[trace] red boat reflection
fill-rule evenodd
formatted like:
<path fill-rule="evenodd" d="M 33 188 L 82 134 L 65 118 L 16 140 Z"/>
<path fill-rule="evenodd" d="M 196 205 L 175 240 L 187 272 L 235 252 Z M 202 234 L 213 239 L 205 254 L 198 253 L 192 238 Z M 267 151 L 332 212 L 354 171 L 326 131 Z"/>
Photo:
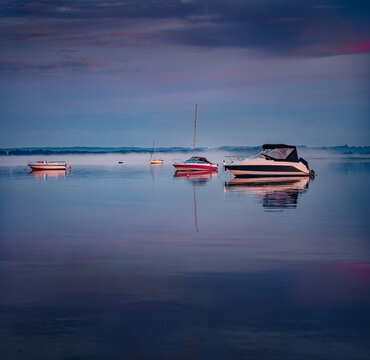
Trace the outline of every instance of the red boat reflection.
<path fill-rule="evenodd" d="M 217 172 L 207 170 L 209 171 L 178 171 L 174 174 L 174 178 L 180 178 L 206 180 L 206 181 L 217 175 Z"/>

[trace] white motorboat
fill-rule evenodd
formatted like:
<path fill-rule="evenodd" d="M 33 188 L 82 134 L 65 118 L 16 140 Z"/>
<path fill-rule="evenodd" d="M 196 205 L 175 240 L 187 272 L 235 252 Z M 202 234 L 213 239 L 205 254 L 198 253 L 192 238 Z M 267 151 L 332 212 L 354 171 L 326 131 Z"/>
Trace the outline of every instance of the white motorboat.
<path fill-rule="evenodd" d="M 65 161 L 55 161 L 49 162 L 42 160 L 41 161 L 37 161 L 34 163 L 28 163 L 28 165 L 33 171 L 44 170 L 65 170 L 69 168 Z"/>
<path fill-rule="evenodd" d="M 240 161 L 235 161 L 229 164 L 224 163 L 224 167 L 237 177 L 260 177 L 264 176 L 268 177 L 295 176 L 314 176 L 314 172 L 309 167 L 307 161 L 298 157 L 296 146 L 281 144 L 265 144 L 258 153 L 251 157 Z"/>

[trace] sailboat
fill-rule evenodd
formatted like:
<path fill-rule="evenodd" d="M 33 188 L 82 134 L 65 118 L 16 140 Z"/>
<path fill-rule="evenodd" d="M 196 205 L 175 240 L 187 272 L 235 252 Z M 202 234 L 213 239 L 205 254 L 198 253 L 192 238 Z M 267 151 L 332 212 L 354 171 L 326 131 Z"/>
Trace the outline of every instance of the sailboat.
<path fill-rule="evenodd" d="M 176 169 L 178 171 L 218 171 L 218 167 L 217 164 L 214 164 L 207 160 L 205 157 L 195 156 L 195 146 L 196 132 L 197 110 L 197 105 L 196 103 L 195 112 L 194 134 L 193 147 L 193 156 L 189 159 L 185 161 L 181 162 L 174 163 L 173 165 Z"/>
<path fill-rule="evenodd" d="M 156 158 L 156 140 L 154 140 L 153 147 L 150 160 L 150 164 L 155 165 L 161 165 L 163 164 L 163 160 L 157 159 Z"/>

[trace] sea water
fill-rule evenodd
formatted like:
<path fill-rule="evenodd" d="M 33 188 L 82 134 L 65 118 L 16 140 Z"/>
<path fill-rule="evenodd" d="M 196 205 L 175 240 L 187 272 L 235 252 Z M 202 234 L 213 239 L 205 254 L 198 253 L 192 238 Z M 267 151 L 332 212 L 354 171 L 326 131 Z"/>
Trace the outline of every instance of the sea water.
<path fill-rule="evenodd" d="M 370 290 L 369 159 L 307 159 L 318 175 L 315 179 L 281 179 L 269 181 L 236 181 L 231 174 L 220 169 L 218 174 L 195 174 L 176 176 L 168 154 L 164 166 L 150 166 L 147 155 L 68 156 L 72 169 L 66 172 L 30 172 L 26 167 L 28 157 L 2 157 L 0 163 L 0 359 L 329 359 L 368 359 L 370 352 Z"/>

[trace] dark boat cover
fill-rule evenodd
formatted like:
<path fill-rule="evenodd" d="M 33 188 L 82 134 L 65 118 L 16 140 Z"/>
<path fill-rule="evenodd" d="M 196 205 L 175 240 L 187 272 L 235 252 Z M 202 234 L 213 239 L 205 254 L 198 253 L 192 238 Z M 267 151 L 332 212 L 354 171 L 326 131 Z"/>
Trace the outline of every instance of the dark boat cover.
<path fill-rule="evenodd" d="M 281 161 L 299 162 L 296 146 L 294 146 L 283 144 L 264 144 L 262 147 L 261 154 L 265 155 L 266 157 L 274 160 Z"/>
<path fill-rule="evenodd" d="M 262 147 L 263 151 L 264 149 L 268 149 L 283 148 L 291 148 L 296 149 L 296 146 L 289 145 L 283 144 L 266 144 L 262 145 Z"/>

